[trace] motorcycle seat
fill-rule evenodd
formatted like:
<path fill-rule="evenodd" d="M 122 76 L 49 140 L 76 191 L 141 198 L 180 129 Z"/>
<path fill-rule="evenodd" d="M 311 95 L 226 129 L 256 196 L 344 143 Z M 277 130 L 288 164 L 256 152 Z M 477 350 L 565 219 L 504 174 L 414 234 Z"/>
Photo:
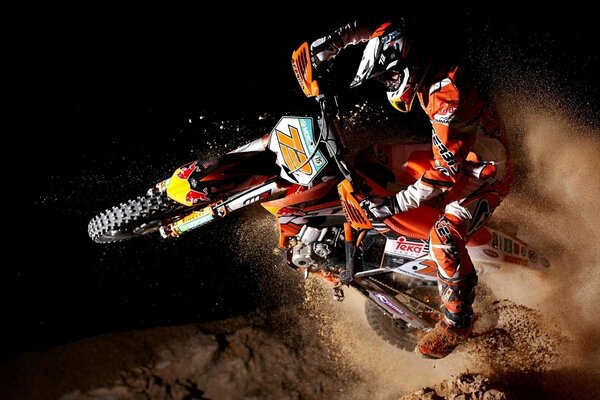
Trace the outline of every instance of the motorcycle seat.
<path fill-rule="evenodd" d="M 429 232 L 440 215 L 441 213 L 439 209 L 425 205 L 422 205 L 418 208 L 409 210 L 392 216 L 384 220 L 384 223 L 393 231 L 400 235 L 418 239 L 429 240 Z"/>

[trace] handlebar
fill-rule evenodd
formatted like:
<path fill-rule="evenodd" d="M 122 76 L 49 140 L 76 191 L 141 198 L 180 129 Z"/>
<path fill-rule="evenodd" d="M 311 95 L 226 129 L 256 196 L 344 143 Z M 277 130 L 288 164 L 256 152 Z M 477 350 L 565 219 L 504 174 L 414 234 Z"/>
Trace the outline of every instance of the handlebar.
<path fill-rule="evenodd" d="M 339 115 L 339 107 L 336 95 L 330 99 L 323 94 L 316 97 L 321 111 L 321 117 L 318 122 L 320 133 L 320 140 L 324 143 L 329 155 L 335 162 L 341 174 L 350 182 L 354 181 L 352 172 L 341 157 L 343 150 L 343 141 L 340 132 L 340 126 L 339 122 L 341 119 Z M 333 111 L 330 111 L 331 103 L 333 101 Z"/>
<path fill-rule="evenodd" d="M 318 123 L 320 131 L 320 141 L 323 142 L 329 155 L 335 162 L 340 172 L 344 178 L 353 183 L 359 190 L 368 189 L 359 178 L 346 164 L 342 157 L 344 146 L 344 142 L 341 132 L 341 119 L 339 111 L 339 105 L 337 96 L 329 94 L 327 85 L 322 82 L 317 81 L 318 77 L 311 61 L 309 45 L 308 42 L 304 42 L 293 52 L 291 61 L 294 73 L 302 90 L 307 97 L 315 97 L 319 105 L 321 113 L 321 117 Z"/>

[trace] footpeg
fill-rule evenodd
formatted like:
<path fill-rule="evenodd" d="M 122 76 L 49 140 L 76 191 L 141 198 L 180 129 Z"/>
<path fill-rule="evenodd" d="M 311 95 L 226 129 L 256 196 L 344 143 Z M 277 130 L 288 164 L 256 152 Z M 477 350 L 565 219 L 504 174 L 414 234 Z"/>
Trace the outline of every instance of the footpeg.
<path fill-rule="evenodd" d="M 345 298 L 344 292 L 342 288 L 339 286 L 337 286 L 333 288 L 333 296 L 335 300 L 340 302 L 344 300 Z"/>
<path fill-rule="evenodd" d="M 340 273 L 339 278 L 342 283 L 348 285 L 352 282 L 353 278 L 353 274 L 347 270 L 342 270 Z"/>

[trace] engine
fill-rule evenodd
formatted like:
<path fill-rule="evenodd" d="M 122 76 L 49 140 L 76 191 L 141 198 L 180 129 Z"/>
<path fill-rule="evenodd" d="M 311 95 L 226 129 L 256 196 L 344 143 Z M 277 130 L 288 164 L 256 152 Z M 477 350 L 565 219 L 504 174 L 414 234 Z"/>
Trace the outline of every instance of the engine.
<path fill-rule="evenodd" d="M 290 241 L 290 248 L 288 251 L 288 260 L 292 267 L 313 272 L 320 269 L 331 272 L 339 272 L 342 264 L 337 257 L 334 257 L 340 237 L 341 231 L 340 227 L 327 227 L 320 229 L 304 225 L 296 237 L 296 238 Z"/>

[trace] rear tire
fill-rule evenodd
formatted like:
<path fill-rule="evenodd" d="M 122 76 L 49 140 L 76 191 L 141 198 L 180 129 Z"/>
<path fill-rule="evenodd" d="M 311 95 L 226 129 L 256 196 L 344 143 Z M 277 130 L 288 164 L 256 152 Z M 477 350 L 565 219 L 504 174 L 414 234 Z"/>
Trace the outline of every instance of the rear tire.
<path fill-rule="evenodd" d="M 170 199 L 163 193 L 151 193 L 126 202 L 105 211 L 92 218 L 88 226 L 88 233 L 91 239 L 98 243 L 107 243 L 130 239 L 136 237 L 146 235 L 150 233 L 156 232 L 163 223 L 169 217 L 173 217 L 182 206 Z"/>
<path fill-rule="evenodd" d="M 389 343 L 401 349 L 412 352 L 421 336 L 421 332 L 415 328 L 411 328 L 403 321 L 399 319 L 394 319 L 383 311 L 380 307 L 370 300 L 366 300 L 365 311 L 368 322 L 370 326 L 376 334 Z"/>

